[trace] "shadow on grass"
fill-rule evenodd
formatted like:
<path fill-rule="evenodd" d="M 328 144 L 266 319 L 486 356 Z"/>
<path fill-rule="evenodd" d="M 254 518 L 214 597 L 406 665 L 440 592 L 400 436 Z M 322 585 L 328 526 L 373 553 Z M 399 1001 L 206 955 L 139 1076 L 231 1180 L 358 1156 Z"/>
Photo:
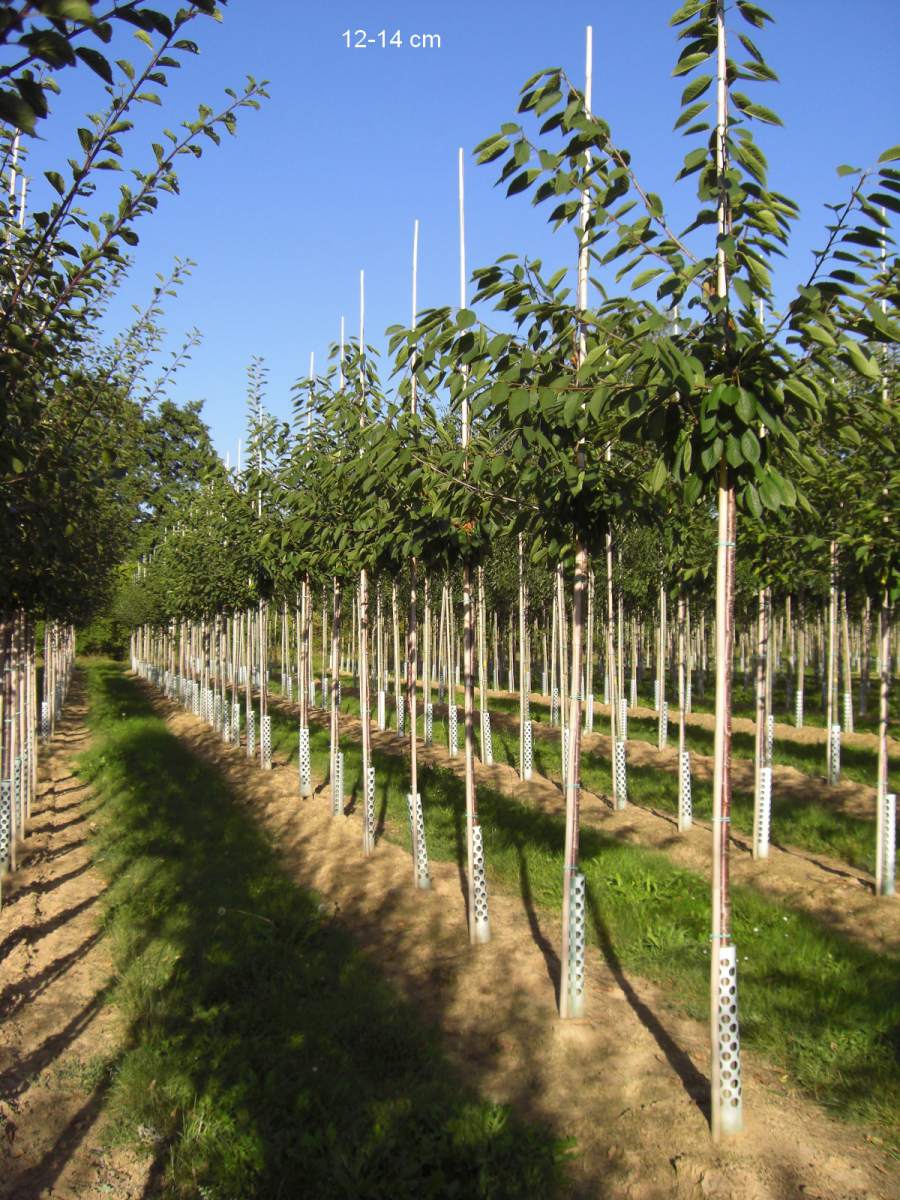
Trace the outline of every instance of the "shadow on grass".
<path fill-rule="evenodd" d="M 329 922 L 315 897 L 294 887 L 280 869 L 268 840 L 232 797 L 222 776 L 171 736 L 133 683 L 108 666 L 93 670 L 98 745 L 83 761 L 103 802 L 98 814 L 104 869 L 125 865 L 106 895 L 106 922 L 117 949 L 120 978 L 116 998 L 130 1024 L 129 1043 L 111 1089 L 109 1107 L 124 1129 L 149 1128 L 167 1147 L 170 1184 L 216 1196 L 412 1197 L 550 1195 L 559 1174 L 560 1144 L 544 1131 L 520 1124 L 504 1109 L 465 1093 L 433 1037 L 340 928 Z"/>

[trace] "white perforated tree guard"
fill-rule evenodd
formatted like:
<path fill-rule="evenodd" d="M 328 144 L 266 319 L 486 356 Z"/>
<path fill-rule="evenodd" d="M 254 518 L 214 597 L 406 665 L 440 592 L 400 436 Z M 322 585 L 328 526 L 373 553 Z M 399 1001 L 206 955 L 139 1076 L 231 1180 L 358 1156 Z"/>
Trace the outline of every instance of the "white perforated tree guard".
<path fill-rule="evenodd" d="M 12 809 L 14 816 L 14 827 L 21 834 L 24 824 L 24 794 L 22 764 L 22 756 L 17 756 L 14 761 L 13 769 Z"/>
<path fill-rule="evenodd" d="M 193 681 L 192 710 L 195 716 L 200 716 L 201 712 L 201 691 L 199 681 Z"/>
<path fill-rule="evenodd" d="M 235 701 L 232 705 L 231 734 L 232 742 L 235 746 L 239 746 L 241 738 L 241 710 L 239 701 Z"/>
<path fill-rule="evenodd" d="M 50 727 L 49 704 L 47 701 L 43 701 L 41 707 L 41 737 L 45 739 L 50 736 Z"/>
<path fill-rule="evenodd" d="M 261 765 L 263 769 L 268 770 L 272 767 L 271 717 L 267 714 L 261 717 Z"/>
<path fill-rule="evenodd" d="M 774 715 L 770 713 L 767 717 L 766 738 L 766 758 L 767 762 L 771 763 L 773 755 L 774 743 Z"/>
<path fill-rule="evenodd" d="M 852 696 L 851 692 L 847 691 L 843 693 L 843 715 L 844 727 L 849 732 L 853 732 L 853 711 Z"/>
<path fill-rule="evenodd" d="M 769 854 L 771 811 L 772 770 L 770 766 L 764 766 L 760 768 L 758 781 L 759 793 L 757 805 L 757 818 L 754 830 L 754 845 L 753 852 L 755 858 L 768 858 Z"/>
<path fill-rule="evenodd" d="M 289 674 L 287 677 L 286 682 L 287 698 L 289 703 L 293 703 L 293 676 Z"/>
<path fill-rule="evenodd" d="M 569 875 L 569 927 L 567 980 L 568 984 L 568 1017 L 579 1018 L 584 1015 L 585 973 L 586 917 L 585 876 L 580 872 L 576 870 Z"/>
<path fill-rule="evenodd" d="M 247 742 L 247 753 L 248 757 L 255 757 L 256 737 L 255 710 L 248 704 L 246 712 Z"/>
<path fill-rule="evenodd" d="M 585 729 L 587 733 L 593 732 L 594 716 L 594 698 L 593 694 L 589 694 L 586 698 L 585 707 Z"/>
<path fill-rule="evenodd" d="M 456 707 L 451 705 L 448 710 L 448 752 L 451 757 L 457 756 L 458 751 L 458 712 Z"/>
<path fill-rule="evenodd" d="M 342 692 L 340 679 L 334 684 L 335 690 L 335 704 L 339 707 L 341 702 L 341 698 Z"/>
<path fill-rule="evenodd" d="M 522 728 L 523 744 L 523 776 L 525 780 L 531 780 L 533 771 L 533 733 L 532 722 L 527 719 L 523 724 Z"/>
<path fill-rule="evenodd" d="M 668 737 L 668 701 L 663 701 L 660 708 L 658 726 L 659 749 L 666 749 Z"/>
<path fill-rule="evenodd" d="M 344 788 L 343 784 L 344 770 L 344 756 L 342 752 L 337 752 L 334 757 L 331 787 L 332 816 L 339 816 L 343 814 L 344 806 Z"/>
<path fill-rule="evenodd" d="M 683 832 L 692 827 L 692 800 L 691 781 L 690 752 L 686 750 L 679 754 L 679 804 L 678 827 Z"/>
<path fill-rule="evenodd" d="M 489 711 L 486 709 L 481 711 L 481 753 L 482 763 L 489 766 L 493 764 L 492 732 L 491 723 L 491 716 Z"/>
<path fill-rule="evenodd" d="M 621 697 L 620 702 L 619 737 L 623 742 L 627 741 L 628 733 L 628 707 L 625 698 Z"/>
<path fill-rule="evenodd" d="M 654 702 L 653 704 L 654 710 L 659 710 L 660 694 L 660 681 L 657 677 L 654 681 Z"/>
<path fill-rule="evenodd" d="M 310 737 L 310 731 L 307 726 L 299 727 L 298 750 L 299 795 L 304 798 L 312 796 Z"/>
<path fill-rule="evenodd" d="M 213 698 L 213 728 L 217 731 L 221 730 L 223 716 L 222 705 L 222 699 L 220 694 L 216 692 Z"/>
<path fill-rule="evenodd" d="M 10 861 L 11 834 L 12 822 L 12 779 L 5 779 L 0 782 L 0 868 L 7 869 Z"/>
<path fill-rule="evenodd" d="M 432 885 L 429 869 L 426 842 L 424 819 L 420 793 L 413 798 L 412 794 L 407 794 L 407 804 L 411 835 L 414 850 L 416 885 L 423 890 L 429 890 Z"/>
<path fill-rule="evenodd" d="M 559 693 L 557 688 L 553 688 L 551 696 L 551 712 L 550 716 L 552 725 L 556 725 L 559 721 Z"/>
<path fill-rule="evenodd" d="M 616 805 L 618 809 L 623 809 L 627 802 L 627 784 L 626 765 L 625 742 L 621 739 L 617 739 L 614 748 L 614 767 L 616 782 Z"/>
<path fill-rule="evenodd" d="M 882 855 L 880 889 L 880 895 L 891 896 L 895 894 L 896 844 L 896 793 L 886 793 L 883 802 L 882 829 Z"/>
<path fill-rule="evenodd" d="M 397 727 L 397 733 L 402 736 L 405 732 L 405 698 L 399 697 L 397 703 L 396 709 Z"/>
<path fill-rule="evenodd" d="M 370 853 L 374 850 L 375 842 L 375 767 L 368 767 L 365 787 L 363 821 L 363 845 L 366 853 Z"/>
<path fill-rule="evenodd" d="M 562 756 L 561 775 L 564 789 L 568 778 L 569 752 L 569 728 L 565 725 L 562 729 L 562 737 L 561 741 L 562 749 Z"/>
<path fill-rule="evenodd" d="M 473 878 L 471 882 L 474 895 L 474 940 L 478 943 L 487 943 L 490 939 L 490 931 L 487 890 L 485 872 L 485 860 L 482 827 L 476 823 L 472 830 L 473 856 Z"/>
<path fill-rule="evenodd" d="M 317 707 L 317 681 L 314 677 L 310 682 L 309 688 L 310 704 L 313 707 Z"/>
<path fill-rule="evenodd" d="M 795 726 L 799 728 L 803 727 L 804 715 L 804 694 L 802 689 L 797 689 L 795 696 Z"/>
<path fill-rule="evenodd" d="M 322 689 L 323 695 L 322 704 L 323 708 L 328 708 L 330 705 L 331 681 L 327 677 L 323 680 Z"/>
<path fill-rule="evenodd" d="M 382 690 L 377 691 L 377 725 L 379 730 L 384 731 L 386 727 L 386 693 Z"/>
<path fill-rule="evenodd" d="M 221 732 L 222 740 L 227 743 L 231 742 L 230 719 L 230 707 L 226 702 L 223 707 L 222 712 L 222 721 Z"/>
<path fill-rule="evenodd" d="M 841 766 L 840 758 L 841 744 L 841 726 L 838 724 L 832 724 L 830 732 L 831 749 L 830 772 L 829 782 L 835 786 L 840 780 Z"/>
<path fill-rule="evenodd" d="M 739 1132 L 742 1127 L 742 1092 L 737 982 L 736 950 L 734 946 L 719 946 L 717 950 L 718 962 L 718 986 L 716 1042 L 716 1065 L 719 1084 L 719 1104 L 718 1121 L 720 1132 L 727 1134 Z"/>
<path fill-rule="evenodd" d="M 429 703 L 424 706 L 424 742 L 426 746 L 430 746 L 433 741 L 433 704 Z"/>

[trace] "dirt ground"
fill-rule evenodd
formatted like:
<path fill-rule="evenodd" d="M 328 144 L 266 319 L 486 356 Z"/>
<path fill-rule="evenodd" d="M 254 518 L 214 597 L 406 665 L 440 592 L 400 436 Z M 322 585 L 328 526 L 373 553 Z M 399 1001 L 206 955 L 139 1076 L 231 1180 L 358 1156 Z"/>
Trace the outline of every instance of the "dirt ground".
<path fill-rule="evenodd" d="M 0 925 L 0 1197 L 18 1200 L 112 1197 L 121 1200 L 144 1196 L 148 1168 L 125 1151 L 104 1149 L 102 1110 L 108 1063 L 114 1059 L 121 1037 L 116 1011 L 106 1002 L 112 978 L 112 964 L 99 928 L 99 910 L 105 882 L 92 865 L 87 840 L 91 820 L 92 794 L 73 774 L 73 760 L 88 744 L 82 683 L 76 676 L 65 715 L 51 744 L 41 754 L 38 789 L 28 838 L 20 848 L 20 868 L 5 880 Z"/>
<path fill-rule="evenodd" d="M 718 1150 L 710 1143 L 705 1108 L 707 1088 L 707 1028 L 669 1011 L 657 989 L 623 971 L 612 955 L 589 954 L 585 1020 L 562 1023 L 556 1015 L 558 929 L 519 896 L 491 896 L 492 942 L 472 950 L 467 943 L 464 878 L 456 864 L 432 863 L 433 891 L 416 891 L 409 856 L 396 845 L 382 841 L 371 858 L 363 856 L 359 819 L 332 818 L 327 790 L 302 803 L 298 798 L 295 766 L 276 761 L 273 771 L 263 773 L 241 753 L 228 748 L 198 719 L 165 700 L 155 700 L 173 731 L 226 773 L 232 787 L 274 837 L 286 869 L 297 884 L 317 890 L 395 984 L 442 1032 L 449 1055 L 474 1088 L 577 1139 L 571 1196 L 628 1200 L 699 1200 L 707 1196 L 723 1200 L 888 1200 L 900 1186 L 896 1165 L 858 1130 L 841 1126 L 798 1095 L 777 1072 L 746 1054 L 744 1064 L 746 1131 L 738 1140 Z"/>
<path fill-rule="evenodd" d="M 519 896 L 491 895 L 492 943 L 470 949 L 465 924 L 465 879 L 455 864 L 432 863 L 433 891 L 414 890 L 410 860 L 400 847 L 383 841 L 369 860 L 362 854 L 359 818 L 333 818 L 325 792 L 301 803 L 296 794 L 296 766 L 281 762 L 264 774 L 241 753 L 225 747 L 208 727 L 170 702 L 154 697 L 174 733 L 225 773 L 237 796 L 272 834 L 288 873 L 300 886 L 314 888 L 398 988 L 441 1031 L 448 1055 L 473 1088 L 577 1139 L 569 1196 L 595 1200 L 791 1200 L 889 1200 L 900 1188 L 896 1165 L 858 1129 L 841 1126 L 793 1091 L 784 1076 L 744 1053 L 746 1133 L 720 1150 L 710 1144 L 706 1112 L 708 1039 L 705 1026 L 671 1013 L 657 989 L 623 971 L 612 955 L 589 954 L 585 1020 L 563 1023 L 556 1016 L 558 929 Z M 149 1197 L 156 1192 L 147 1161 L 103 1149 L 103 1084 L 94 1066 L 114 1058 L 120 1037 L 115 1011 L 104 1003 L 112 968 L 96 922 L 104 881 L 91 865 L 86 843 L 91 817 L 91 793 L 72 776 L 72 757 L 87 745 L 77 686 L 63 726 L 42 764 L 40 790 L 22 867 L 7 884 L 0 926 L 2 951 L 0 1073 L 0 1196 L 24 1200 L 42 1198 Z M 596 816 L 635 822 L 640 810 Z M 538 780 L 529 789 L 545 789 L 549 804 L 554 785 Z M 374 740 L 400 749 L 397 738 L 383 733 Z"/>

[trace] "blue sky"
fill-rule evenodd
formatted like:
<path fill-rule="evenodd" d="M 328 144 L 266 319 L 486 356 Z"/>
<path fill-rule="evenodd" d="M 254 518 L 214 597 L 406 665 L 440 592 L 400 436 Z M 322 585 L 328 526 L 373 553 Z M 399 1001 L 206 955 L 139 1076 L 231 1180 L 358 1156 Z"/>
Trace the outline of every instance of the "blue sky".
<path fill-rule="evenodd" d="M 673 212 L 689 212 L 695 183 L 671 184 L 688 144 L 672 131 L 683 83 L 670 75 L 678 50 L 668 22 L 673 0 L 553 4 L 531 0 L 305 4 L 295 0 L 230 0 L 222 23 L 198 22 L 194 33 L 202 48 L 163 94 L 165 110 L 148 107 L 125 157 L 143 165 L 154 129 L 190 116 L 198 101 L 215 104 L 248 73 L 270 80 L 271 98 L 258 113 L 242 116 L 237 137 L 183 167 L 181 197 L 164 199 L 156 215 L 142 223 L 134 270 L 110 313 L 114 325 L 126 324 L 131 303 L 145 301 L 156 271 L 167 271 L 174 254 L 195 259 L 199 265 L 165 320 L 173 347 L 190 326 L 200 327 L 204 340 L 170 392 L 178 401 L 201 398 L 219 451 L 232 454 L 244 423 L 247 366 L 252 355 L 263 356 L 269 371 L 268 408 L 287 417 L 291 382 L 306 373 L 311 350 L 322 363 L 344 313 L 351 334 L 358 328 L 358 270 L 366 269 L 367 339 L 379 345 L 386 325 L 409 319 L 409 277 L 413 219 L 420 219 L 420 307 L 457 302 L 456 156 L 514 117 L 519 86 L 541 67 L 561 65 L 581 80 L 585 25 L 594 28 L 594 110 L 610 121 L 617 141 L 631 149 L 638 175 L 652 191 L 678 198 Z M 770 184 L 799 201 L 803 213 L 791 258 L 780 273 L 781 292 L 807 268 L 827 216 L 821 204 L 839 199 L 845 187 L 833 170 L 842 161 L 865 166 L 900 138 L 900 4 L 892 0 L 769 0 L 777 25 L 754 37 L 782 82 L 757 89 L 759 101 L 778 110 L 786 126 L 758 135 L 771 164 Z M 550 235 L 542 211 L 493 187 L 495 168 L 468 162 L 466 183 L 469 268 L 513 251 L 565 266 L 572 251 L 567 237 Z M 88 71 L 65 75 L 64 92 L 31 155 L 29 174 L 60 164 L 72 151 L 79 114 L 102 104 L 102 84 Z M 346 48 L 346 29 L 391 35 L 439 34 L 441 48 Z M 136 60 L 143 52 L 136 42 L 127 52 Z"/>

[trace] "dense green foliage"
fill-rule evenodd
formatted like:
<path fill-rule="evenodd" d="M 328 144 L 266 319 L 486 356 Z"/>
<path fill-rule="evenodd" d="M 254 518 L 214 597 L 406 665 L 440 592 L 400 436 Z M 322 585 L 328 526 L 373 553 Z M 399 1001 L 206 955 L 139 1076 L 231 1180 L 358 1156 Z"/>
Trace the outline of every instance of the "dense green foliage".
<path fill-rule="evenodd" d="M 16 9 L 8 5 L 0 18 L 0 78 L 12 85 L 0 91 L 0 115 L 9 123 L 0 133 L 0 171 L 4 179 L 0 226 L 5 248 L 0 269 L 0 553 L 4 565 L 0 613 L 23 609 L 34 615 L 81 622 L 108 601 L 112 569 L 130 552 L 141 505 L 145 516 L 162 515 L 160 501 L 174 499 L 169 482 L 180 467 L 196 470 L 209 449 L 196 407 L 179 410 L 163 401 L 166 381 L 196 339 L 193 333 L 155 385 L 144 384 L 144 375 L 160 345 L 160 296 L 171 293 L 187 267 L 179 263 L 129 330 L 107 346 L 101 334 L 104 309 L 129 268 L 128 250 L 138 243 L 137 224 L 156 209 L 161 196 L 178 193 L 177 164 L 185 155 L 200 157 L 204 141 L 218 142 L 223 131 L 234 132 L 237 112 L 257 105 L 265 90 L 251 79 L 241 94 L 230 91 L 220 112 L 205 105 L 176 132 L 164 128 L 148 149 L 151 165 L 133 170 L 112 211 L 102 211 L 96 173 L 125 170 L 135 108 L 157 104 L 171 72 L 199 50 L 187 34 L 196 19 L 216 15 L 212 0 L 201 0 L 168 14 L 141 2 L 106 7 L 88 0 L 48 0 Z M 79 153 L 63 170 L 46 172 L 47 188 L 31 190 L 38 204 L 29 212 L 18 192 L 31 132 L 53 122 L 48 103 L 63 69 L 80 63 L 102 79 L 103 105 L 78 131 Z M 144 59 L 136 65 L 121 57 L 112 63 L 99 49 L 120 25 L 132 26 Z"/>

